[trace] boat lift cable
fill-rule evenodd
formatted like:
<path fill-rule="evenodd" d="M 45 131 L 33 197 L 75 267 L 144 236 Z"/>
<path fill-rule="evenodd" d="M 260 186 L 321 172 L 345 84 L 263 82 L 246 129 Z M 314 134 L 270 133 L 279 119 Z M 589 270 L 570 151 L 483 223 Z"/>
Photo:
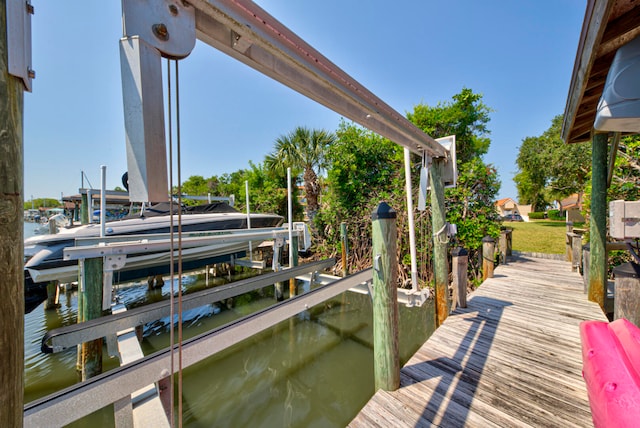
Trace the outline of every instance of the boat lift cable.
<path fill-rule="evenodd" d="M 174 285 L 174 279 L 175 275 L 174 268 L 174 220 L 173 216 L 174 210 L 174 199 L 169 197 L 170 209 L 170 298 L 170 349 L 172 350 L 170 354 L 170 380 L 169 384 L 170 408 L 170 423 L 172 428 L 174 427 L 174 366 L 174 354 L 173 349 L 175 341 L 173 324 L 175 316 Z M 169 59 L 167 59 L 167 91 L 168 103 L 167 101 L 168 131 L 169 165 L 169 194 L 173 193 L 173 162 L 172 121 L 172 111 L 171 107 L 172 103 L 171 92 L 171 64 Z"/>
<path fill-rule="evenodd" d="M 183 413 L 182 404 L 182 388 L 183 384 L 182 371 L 183 332 L 182 331 L 182 254 L 182 210 L 178 210 L 178 276 L 180 279 L 178 286 L 178 416 L 178 426 L 182 428 L 183 422 L 182 417 Z M 180 111 L 179 88 L 179 73 L 178 60 L 174 60 L 175 66 L 175 85 L 176 125 L 176 142 L 178 191 L 178 203 L 181 208 L 182 205 L 181 172 L 181 150 L 180 127 Z"/>

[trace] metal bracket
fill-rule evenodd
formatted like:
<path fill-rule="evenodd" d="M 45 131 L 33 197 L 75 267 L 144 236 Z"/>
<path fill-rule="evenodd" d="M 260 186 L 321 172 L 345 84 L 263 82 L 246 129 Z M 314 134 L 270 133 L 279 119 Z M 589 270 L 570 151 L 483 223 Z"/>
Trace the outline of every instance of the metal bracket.
<path fill-rule="evenodd" d="M 31 27 L 31 16 L 34 12 L 34 7 L 31 5 L 30 0 L 7 0 L 6 7 L 7 44 L 8 62 L 8 70 L 10 74 L 22 80 L 26 91 L 32 92 L 32 79 L 35 78 L 35 72 L 32 68 L 32 50 Z"/>

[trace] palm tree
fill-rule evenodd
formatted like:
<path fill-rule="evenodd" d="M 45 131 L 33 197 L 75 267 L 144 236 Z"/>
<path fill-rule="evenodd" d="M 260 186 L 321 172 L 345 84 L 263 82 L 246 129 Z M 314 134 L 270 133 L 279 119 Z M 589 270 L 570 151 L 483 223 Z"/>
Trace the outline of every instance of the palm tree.
<path fill-rule="evenodd" d="M 276 138 L 274 151 L 265 158 L 265 165 L 268 169 L 285 170 L 289 166 L 297 175 L 302 169 L 303 173 L 304 186 L 306 201 L 306 215 L 313 225 L 313 219 L 319 208 L 319 196 L 320 192 L 319 175 L 326 165 L 325 154 L 327 147 L 335 141 L 335 135 L 325 130 L 311 130 L 305 127 L 298 127 L 287 135 Z"/>

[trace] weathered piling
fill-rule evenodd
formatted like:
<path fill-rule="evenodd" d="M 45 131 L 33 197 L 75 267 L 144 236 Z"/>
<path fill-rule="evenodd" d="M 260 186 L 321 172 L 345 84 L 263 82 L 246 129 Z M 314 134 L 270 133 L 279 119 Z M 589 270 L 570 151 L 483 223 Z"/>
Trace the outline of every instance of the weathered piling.
<path fill-rule="evenodd" d="M 608 134 L 593 134 L 592 139 L 592 187 L 590 229 L 590 262 L 588 299 L 599 304 L 604 309 L 607 281 L 606 225 L 607 215 L 606 193 L 607 189 L 607 158 Z"/>
<path fill-rule="evenodd" d="M 1 0 L 0 5 L 0 38 L 0 234 L 0 276 L 4 284 L 0 308 L 0 347 L 3 351 L 3 355 L 0 359 L 0 404 L 0 426 L 5 427 L 23 426 L 24 339 L 24 325 L 23 228 L 23 97 L 24 86 L 20 80 L 10 75 L 8 71 L 7 38 L 7 0 Z"/>
<path fill-rule="evenodd" d="M 447 248 L 448 242 L 446 226 L 446 216 L 444 192 L 444 184 L 442 178 L 445 162 L 445 158 L 433 158 L 432 165 L 429 170 L 431 187 L 431 201 L 433 236 L 433 250 L 436 306 L 436 326 L 441 325 L 447 317 L 449 312 L 448 291 L 448 287 L 449 273 Z"/>
<path fill-rule="evenodd" d="M 396 245 L 397 236 L 396 223 L 396 213 L 387 203 L 381 202 L 372 214 L 372 239 L 374 272 L 373 273 L 373 312 L 375 388 L 390 391 L 398 389 L 400 381 L 399 347 L 398 338 L 397 276 Z"/>
<path fill-rule="evenodd" d="M 500 263 L 506 264 L 507 263 L 508 251 L 508 231 L 506 230 L 501 230 L 499 238 Z"/>
<path fill-rule="evenodd" d="M 102 315 L 103 264 L 103 258 L 85 259 L 84 262 L 83 273 L 80 277 L 80 292 L 83 296 L 82 317 L 82 321 L 87 321 L 98 318 Z M 81 372 L 83 381 L 88 379 L 101 373 L 102 369 L 102 339 L 98 339 L 93 341 L 83 343 L 82 348 L 82 361 Z"/>
<path fill-rule="evenodd" d="M 582 254 L 583 254 L 582 274 L 583 276 L 583 282 L 584 288 L 583 290 L 585 294 L 588 292 L 589 278 L 589 274 L 590 252 L 590 244 L 588 243 L 583 246 Z"/>
<path fill-rule="evenodd" d="M 572 262 L 573 257 L 572 244 L 573 222 L 569 221 L 566 222 L 565 247 L 565 260 L 571 262 Z"/>
<path fill-rule="evenodd" d="M 493 277 L 494 267 L 495 241 L 491 236 L 485 236 L 482 240 L 482 261 L 483 281 L 487 279 Z"/>
<path fill-rule="evenodd" d="M 640 328 L 640 265 L 633 263 L 625 263 L 613 269 L 615 277 L 614 319 L 625 318 Z"/>
<path fill-rule="evenodd" d="M 342 276 L 344 277 L 348 276 L 348 242 L 347 227 L 346 222 L 341 222 L 340 226 L 341 246 L 341 252 L 342 260 L 341 258 L 342 268 Z"/>
<path fill-rule="evenodd" d="M 299 262 L 298 247 L 298 236 L 292 236 L 291 243 L 289 247 L 290 255 L 289 260 L 290 258 L 290 264 L 289 268 L 293 267 L 298 266 Z M 296 278 L 290 278 L 289 283 L 290 297 L 294 297 L 297 293 L 296 286 L 296 282 L 297 282 Z"/>
<path fill-rule="evenodd" d="M 50 310 L 55 309 L 59 307 L 59 285 L 58 281 L 49 281 L 47 285 L 47 299 L 45 302 L 45 309 Z"/>
<path fill-rule="evenodd" d="M 468 251 L 461 247 L 457 247 L 452 252 L 453 295 L 453 300 L 452 304 L 453 308 L 466 308 L 467 306 L 466 297 L 468 280 L 467 276 L 468 262 Z"/>
<path fill-rule="evenodd" d="M 577 272 L 582 262 L 582 238 L 581 234 L 573 233 L 572 242 L 572 271 Z"/>

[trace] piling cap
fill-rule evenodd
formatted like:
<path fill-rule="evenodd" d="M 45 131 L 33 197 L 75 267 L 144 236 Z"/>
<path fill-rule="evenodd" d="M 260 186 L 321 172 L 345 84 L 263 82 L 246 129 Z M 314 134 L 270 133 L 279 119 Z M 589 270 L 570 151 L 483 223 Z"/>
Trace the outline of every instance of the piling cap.
<path fill-rule="evenodd" d="M 640 278 L 640 265 L 630 262 L 629 263 L 625 263 L 618 266 L 613 269 L 613 272 L 616 278 Z"/>
<path fill-rule="evenodd" d="M 396 219 L 397 215 L 396 211 L 390 206 L 386 202 L 382 201 L 376 208 L 372 213 L 371 217 L 373 221 L 380 219 Z"/>
<path fill-rule="evenodd" d="M 468 251 L 465 248 L 461 247 L 456 247 L 456 248 L 452 250 L 452 256 L 466 256 L 468 255 Z"/>
<path fill-rule="evenodd" d="M 486 236 L 482 238 L 482 242 L 484 243 L 488 243 L 491 242 L 495 243 L 495 239 L 490 236 Z"/>

